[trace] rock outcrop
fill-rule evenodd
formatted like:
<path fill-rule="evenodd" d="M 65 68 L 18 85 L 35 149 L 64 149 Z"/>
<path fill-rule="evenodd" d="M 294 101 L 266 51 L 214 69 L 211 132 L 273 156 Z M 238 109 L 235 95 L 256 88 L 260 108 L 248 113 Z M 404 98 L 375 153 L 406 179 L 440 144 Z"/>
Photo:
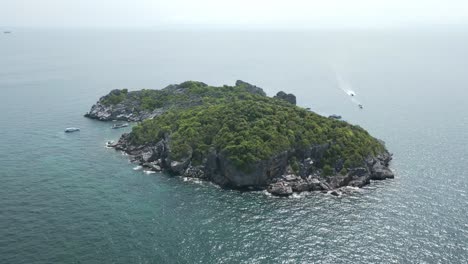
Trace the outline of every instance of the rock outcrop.
<path fill-rule="evenodd" d="M 274 97 L 288 102 L 294 105 L 296 105 L 296 96 L 293 94 L 288 94 L 282 91 L 279 91 Z"/>
<path fill-rule="evenodd" d="M 105 105 L 100 102 L 98 102 L 92 106 L 91 110 L 84 116 L 93 119 L 97 119 L 101 121 L 121 121 L 136 122 L 144 120 L 149 118 L 153 118 L 165 112 L 163 109 L 156 109 L 153 111 L 131 111 L 126 107 L 122 105 L 112 106 Z"/>
<path fill-rule="evenodd" d="M 241 80 L 237 80 L 235 84 L 237 86 L 241 86 L 245 87 L 247 91 L 253 94 L 261 95 L 262 96 L 266 96 L 266 94 L 263 90 L 262 88 L 256 86 L 249 83 L 245 82 Z"/>

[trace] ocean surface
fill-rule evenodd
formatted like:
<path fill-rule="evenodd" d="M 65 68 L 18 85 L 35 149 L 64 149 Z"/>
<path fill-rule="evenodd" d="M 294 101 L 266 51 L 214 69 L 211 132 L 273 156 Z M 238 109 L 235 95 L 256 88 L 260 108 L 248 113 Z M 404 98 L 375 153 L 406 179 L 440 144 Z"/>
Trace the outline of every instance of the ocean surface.
<path fill-rule="evenodd" d="M 180 31 L 14 30 L 12 34 L 0 34 L 0 263 L 345 263 L 468 263 L 468 29 L 438 29 L 425 30 L 375 31 L 312 31 L 302 32 Z M 160 89 L 169 84 L 196 79 L 214 85 L 233 84 L 238 79 L 259 85 L 271 96 L 282 90 L 295 93 L 299 105 L 325 115 L 340 114 L 347 121 L 360 125 L 385 142 L 394 156 L 392 167 L 396 174 L 396 179 L 378 182 L 342 197 L 314 193 L 285 199 L 271 197 L 262 192 L 243 192 L 223 190 L 209 183 L 202 183 L 135 170 L 125 155 L 104 147 L 106 140 L 117 140 L 120 134 L 131 129 L 113 130 L 110 124 L 82 117 L 101 96 L 116 88 L 140 89 L 145 88 Z M 64 134 L 63 129 L 72 126 L 81 127 L 80 133 Z M 354 100 L 344 92 L 349 90 L 356 92 Z"/>

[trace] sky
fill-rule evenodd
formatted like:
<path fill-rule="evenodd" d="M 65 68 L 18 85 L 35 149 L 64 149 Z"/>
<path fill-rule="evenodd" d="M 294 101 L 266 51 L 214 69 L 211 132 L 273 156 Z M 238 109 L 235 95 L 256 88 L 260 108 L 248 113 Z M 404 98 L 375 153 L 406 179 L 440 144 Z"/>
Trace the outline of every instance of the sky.
<path fill-rule="evenodd" d="M 403 26 L 468 24 L 468 0 L 288 0 L 284 1 L 270 0 L 0 0 L 0 27 L 90 27 L 131 28 L 135 27 L 154 28 L 189 27 L 203 27 L 222 28 L 226 27 L 255 28 L 286 28 L 359 27 L 398 27 Z"/>

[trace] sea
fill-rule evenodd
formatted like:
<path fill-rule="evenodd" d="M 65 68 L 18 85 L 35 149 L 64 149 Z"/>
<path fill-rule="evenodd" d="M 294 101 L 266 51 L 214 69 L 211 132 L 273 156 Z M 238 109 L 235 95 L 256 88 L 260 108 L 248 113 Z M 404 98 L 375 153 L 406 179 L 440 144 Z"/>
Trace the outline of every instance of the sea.
<path fill-rule="evenodd" d="M 282 31 L 256 30 L 56 29 L 14 29 L 11 34 L 0 34 L 0 263 L 345 263 L 468 263 L 468 27 L 447 27 L 428 28 Z M 244 192 L 222 189 L 212 184 L 140 170 L 121 153 L 105 147 L 107 141 L 117 139 L 132 128 L 111 129 L 112 124 L 82 117 L 98 99 L 113 89 L 159 89 L 191 79 L 213 85 L 232 85 L 239 79 L 262 87 L 270 97 L 281 91 L 296 94 L 298 105 L 324 115 L 337 114 L 350 123 L 361 126 L 383 141 L 393 155 L 391 166 L 396 175 L 395 179 L 375 182 L 340 197 L 319 193 L 295 195 L 289 198 L 274 198 L 263 192 Z M 80 132 L 65 134 L 66 127 L 80 127 Z"/>

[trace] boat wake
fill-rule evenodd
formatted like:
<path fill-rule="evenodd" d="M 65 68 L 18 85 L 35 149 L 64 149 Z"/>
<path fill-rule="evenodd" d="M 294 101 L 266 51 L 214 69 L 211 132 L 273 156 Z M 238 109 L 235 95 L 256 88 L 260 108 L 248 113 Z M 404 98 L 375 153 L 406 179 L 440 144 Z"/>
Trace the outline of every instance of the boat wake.
<path fill-rule="evenodd" d="M 356 92 L 352 90 L 352 89 L 351 85 L 347 82 L 338 74 L 336 74 L 336 77 L 338 85 L 339 88 L 348 95 L 351 96 L 355 96 L 356 94 Z"/>
<path fill-rule="evenodd" d="M 337 73 L 336 74 L 336 78 L 338 86 L 339 90 L 340 89 L 346 94 L 351 97 L 351 101 L 362 109 L 362 105 L 358 99 L 356 98 L 357 96 L 356 92 L 353 89 L 350 83 L 345 80 L 342 76 Z"/>

